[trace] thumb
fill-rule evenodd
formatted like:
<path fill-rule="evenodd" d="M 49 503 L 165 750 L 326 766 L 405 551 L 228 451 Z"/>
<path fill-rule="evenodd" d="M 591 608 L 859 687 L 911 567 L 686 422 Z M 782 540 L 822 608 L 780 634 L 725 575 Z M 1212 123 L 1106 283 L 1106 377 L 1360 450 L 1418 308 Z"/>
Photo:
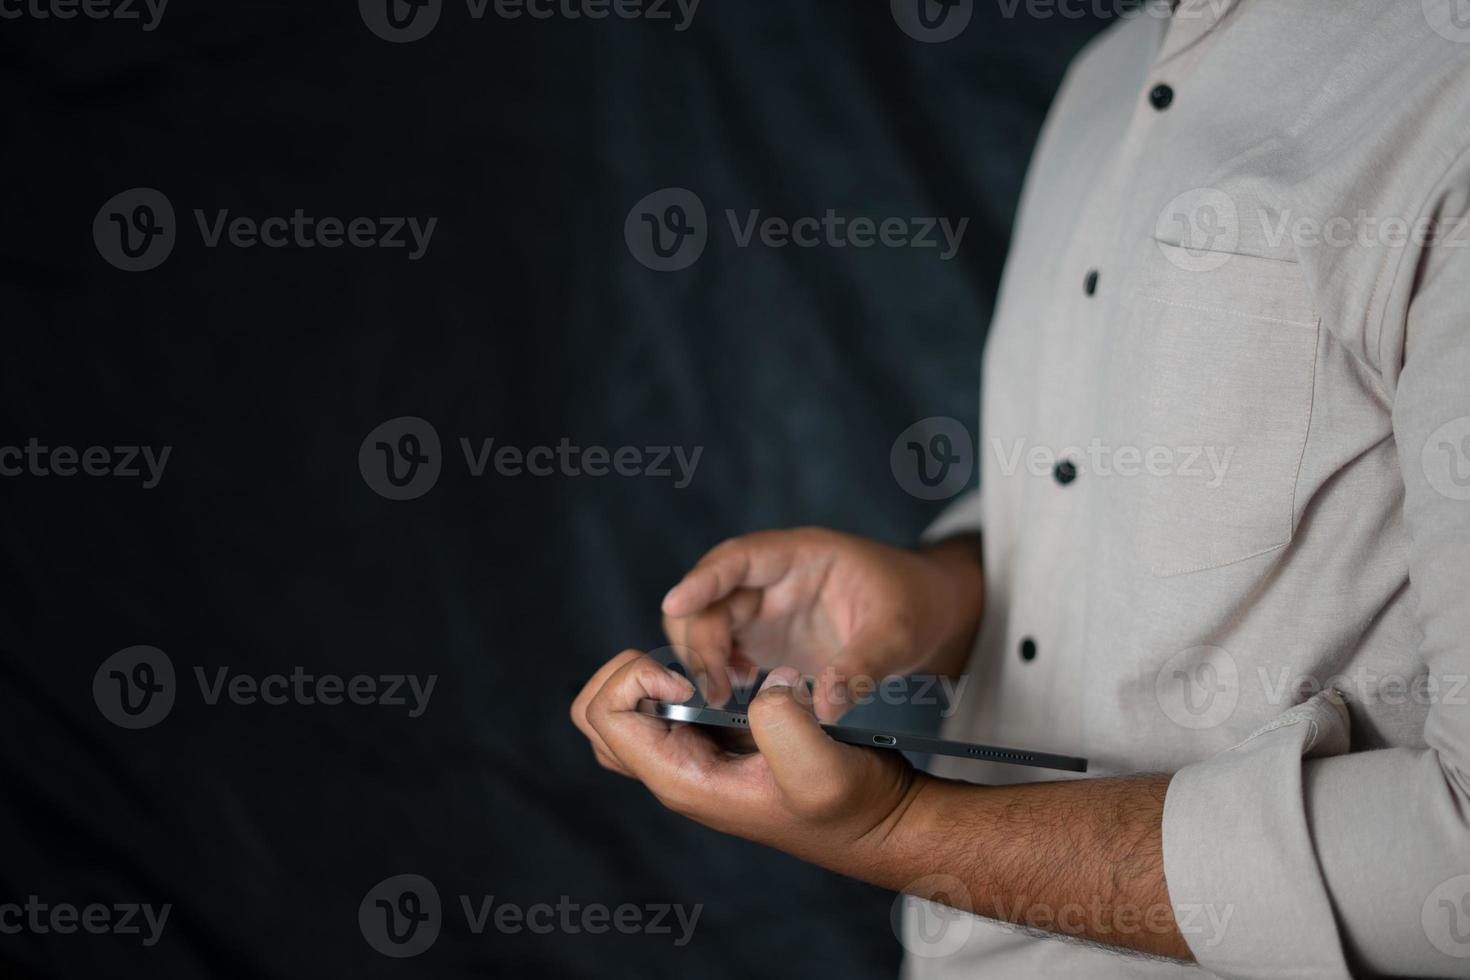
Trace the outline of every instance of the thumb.
<path fill-rule="evenodd" d="M 770 673 L 747 712 L 756 746 L 765 758 L 783 795 L 801 809 L 823 808 L 844 782 L 841 778 L 851 761 L 846 754 L 856 751 L 833 740 L 822 730 L 801 693 L 802 676 L 792 667 L 782 667 Z"/>

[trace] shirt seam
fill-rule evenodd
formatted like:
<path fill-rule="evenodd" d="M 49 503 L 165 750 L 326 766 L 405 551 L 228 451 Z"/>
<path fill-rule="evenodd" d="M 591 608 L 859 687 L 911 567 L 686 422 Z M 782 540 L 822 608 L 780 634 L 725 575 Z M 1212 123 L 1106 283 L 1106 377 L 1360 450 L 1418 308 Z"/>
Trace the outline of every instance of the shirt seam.
<path fill-rule="evenodd" d="M 1320 316 L 1312 319 L 1293 319 L 1248 312 L 1229 308 L 1179 302 L 1154 295 L 1140 290 L 1138 294 L 1141 298 L 1165 305 L 1200 312 L 1222 314 L 1303 327 L 1315 327 L 1320 320 Z"/>
<path fill-rule="evenodd" d="M 1450 161 L 1430 185 L 1415 213 L 1417 218 L 1423 218 L 1431 203 L 1444 187 L 1446 177 L 1470 157 L 1470 145 L 1466 145 L 1453 155 Z M 1393 266 L 1391 274 L 1386 269 L 1375 278 L 1369 309 L 1377 308 L 1379 296 L 1389 294 L 1400 280 L 1408 259 L 1409 249 L 1400 249 L 1397 263 Z M 1376 321 L 1375 358 L 1377 362 L 1377 373 L 1381 380 L 1388 370 L 1384 360 L 1383 344 L 1386 332 L 1387 307 L 1385 303 L 1377 314 Z M 1407 322 L 1407 309 L 1412 300 L 1412 295 L 1406 303 L 1405 318 Z M 1427 254 L 1428 248 L 1419 250 L 1418 255 Z M 1384 282 L 1384 273 L 1388 273 L 1388 280 Z M 1404 345 L 1407 349 L 1407 329 Z M 1395 379 L 1394 390 L 1396 395 L 1397 383 Z"/>

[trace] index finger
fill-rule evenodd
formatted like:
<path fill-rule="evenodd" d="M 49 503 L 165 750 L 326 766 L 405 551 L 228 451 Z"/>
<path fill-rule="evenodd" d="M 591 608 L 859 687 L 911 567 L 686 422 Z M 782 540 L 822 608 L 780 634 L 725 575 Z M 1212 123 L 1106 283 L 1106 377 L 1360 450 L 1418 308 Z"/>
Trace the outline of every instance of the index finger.
<path fill-rule="evenodd" d="M 789 532 L 761 532 L 728 540 L 708 552 L 666 595 L 662 603 L 662 610 L 668 617 L 681 618 L 694 614 L 723 599 L 739 588 L 762 589 L 778 583 L 790 570 L 793 560 L 794 545 Z"/>
<path fill-rule="evenodd" d="M 683 702 L 693 696 L 694 688 L 690 681 L 643 654 L 623 661 L 586 706 L 585 717 L 614 757 L 630 771 L 642 778 L 639 772 L 648 753 L 650 739 L 661 738 L 669 733 L 668 723 L 637 712 L 638 702 L 645 698 L 663 701 Z"/>

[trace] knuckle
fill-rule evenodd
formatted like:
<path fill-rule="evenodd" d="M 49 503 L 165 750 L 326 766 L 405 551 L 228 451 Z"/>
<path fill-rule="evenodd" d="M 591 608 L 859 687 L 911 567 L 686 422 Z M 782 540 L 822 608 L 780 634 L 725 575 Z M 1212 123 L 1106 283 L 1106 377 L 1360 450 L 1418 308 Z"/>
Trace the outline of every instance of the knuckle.
<path fill-rule="evenodd" d="M 839 533 L 828 528 L 812 525 L 803 525 L 791 529 L 788 533 L 804 544 L 818 545 L 832 543 L 838 539 Z"/>
<path fill-rule="evenodd" d="M 708 562 L 717 561 L 726 557 L 739 550 L 746 540 L 744 536 L 734 536 L 723 539 L 707 552 L 704 561 Z"/>

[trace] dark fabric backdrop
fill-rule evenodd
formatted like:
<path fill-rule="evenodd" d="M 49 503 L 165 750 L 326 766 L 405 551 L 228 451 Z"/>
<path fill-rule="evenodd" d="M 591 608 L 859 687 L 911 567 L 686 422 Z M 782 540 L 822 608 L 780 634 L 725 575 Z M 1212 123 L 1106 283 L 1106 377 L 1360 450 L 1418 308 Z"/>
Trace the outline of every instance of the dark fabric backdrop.
<path fill-rule="evenodd" d="M 119 20 L 0 20 L 3 131 L 0 446 L 172 446 L 159 486 L 119 477 L 0 477 L 0 902 L 172 903 L 160 943 L 113 935 L 0 934 L 0 973 L 9 976 L 822 976 L 893 977 L 901 951 L 889 925 L 890 895 L 682 821 L 635 784 L 601 771 L 566 715 L 571 698 L 598 665 L 626 646 L 659 647 L 658 599 L 719 538 L 758 528 L 814 523 L 907 543 L 943 506 L 906 494 L 889 469 L 889 446 L 908 424 L 942 414 L 974 424 L 980 351 L 1027 158 L 1066 61 L 1102 23 L 1093 17 L 1004 17 L 1005 5 L 977 5 L 966 31 L 947 44 L 918 43 L 899 30 L 888 3 L 701 4 L 687 31 L 662 21 L 473 18 L 453 0 L 430 36 L 402 45 L 375 38 L 351 2 L 172 3 L 155 30 Z M 776 215 L 944 216 L 971 220 L 952 262 L 931 249 L 737 248 L 724 209 Z M 438 216 L 423 259 L 390 249 L 205 248 L 193 209 L 232 215 Z M 692 943 L 654 935 L 471 934 L 456 906 L 459 894 L 517 903 L 703 903 Z M 470 477 L 458 438 L 504 443 L 703 447 L 691 485 L 644 477 Z M 207 704 L 193 674 L 236 673 L 437 674 L 437 686 L 421 718 L 389 706 Z M 709 209 L 709 246 L 692 268 L 663 274 L 639 265 L 624 242 L 624 220 L 640 197 L 667 186 L 689 187 Z M 358 904 L 377 881 L 404 872 L 430 878 L 447 908 L 439 941 L 412 960 L 378 955 L 358 928 Z M 358 449 L 370 429 L 398 415 L 429 419 L 443 441 L 443 474 L 419 500 L 385 500 L 358 473 Z M 159 188 L 176 209 L 177 245 L 158 269 L 128 274 L 104 261 L 91 231 L 105 200 L 135 186 Z M 177 702 L 157 726 L 127 731 L 106 720 L 93 696 L 93 676 L 111 653 L 140 643 L 165 651 L 177 671 Z"/>

